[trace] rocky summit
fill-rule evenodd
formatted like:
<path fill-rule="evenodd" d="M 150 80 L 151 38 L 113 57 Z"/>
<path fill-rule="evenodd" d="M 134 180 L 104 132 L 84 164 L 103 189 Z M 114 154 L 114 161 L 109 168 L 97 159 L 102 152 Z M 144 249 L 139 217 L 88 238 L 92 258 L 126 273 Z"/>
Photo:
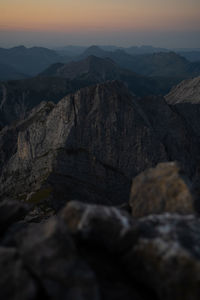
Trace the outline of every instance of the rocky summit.
<path fill-rule="evenodd" d="M 58 102 L 54 98 L 47 102 L 40 101 L 18 121 L 3 127 L 0 131 L 0 298 L 8 300 L 58 300 L 200 300 L 200 294 L 200 192 L 199 188 L 200 176 L 200 148 L 198 102 L 199 78 L 182 83 L 165 97 L 159 96 L 135 96 L 122 82 L 114 80 L 96 84 L 68 94 Z M 6 111 L 6 106 L 3 102 L 2 106 Z"/>
<path fill-rule="evenodd" d="M 1 156 L 0 175 L 1 184 L 0 193 L 1 198 L 12 198 L 36 203 L 46 202 L 51 203 L 55 209 L 61 207 L 64 202 L 73 199 L 79 199 L 86 202 L 112 204 L 121 204 L 128 201 L 131 182 L 132 178 L 145 169 L 153 166 L 162 161 L 177 160 L 191 179 L 197 178 L 197 162 L 199 158 L 199 143 L 193 144 L 193 138 L 181 118 L 167 104 L 163 98 L 155 97 L 140 100 L 132 95 L 124 85 L 117 81 L 113 81 L 83 89 L 62 99 L 56 106 L 53 102 L 42 103 L 32 111 L 26 119 L 12 126 L 4 128 L 0 134 Z"/>

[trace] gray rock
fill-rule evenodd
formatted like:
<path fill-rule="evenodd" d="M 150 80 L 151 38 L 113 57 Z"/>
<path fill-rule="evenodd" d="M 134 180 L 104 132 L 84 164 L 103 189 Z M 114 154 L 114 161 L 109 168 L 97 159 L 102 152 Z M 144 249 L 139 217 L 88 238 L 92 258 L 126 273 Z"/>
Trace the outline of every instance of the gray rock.
<path fill-rule="evenodd" d="M 149 298 L 167 300 L 178 300 L 182 299 L 187 300 L 195 300 L 199 299 L 200 293 L 200 288 L 199 284 L 200 276 L 200 248 L 199 237 L 200 219 L 192 215 L 183 216 L 176 214 L 172 214 L 153 215 L 137 220 L 132 219 L 121 211 L 115 208 L 83 204 L 76 202 L 70 202 L 63 212 L 63 218 L 72 232 L 80 241 L 84 241 L 90 244 L 95 244 L 97 249 L 103 245 L 102 251 L 107 252 L 117 263 L 121 267 L 121 271 L 127 274 L 133 285 L 140 282 L 140 287 L 144 291 L 149 291 Z M 76 221 L 73 223 L 74 217 Z"/>
<path fill-rule="evenodd" d="M 177 160 L 188 175 L 193 181 L 200 177 L 198 168 L 200 143 L 196 142 L 197 138 L 194 132 L 185 124 L 180 116 L 172 110 L 162 97 L 153 97 L 141 99 L 135 98 L 121 82 L 113 81 L 83 89 L 64 98 L 56 105 L 51 102 L 41 104 L 32 111 L 26 119 L 13 126 L 3 129 L 0 133 L 0 199 L 8 197 L 29 202 L 36 205 L 41 204 L 45 211 L 49 206 L 56 210 L 63 206 L 65 202 L 75 198 L 84 202 L 112 204 L 118 205 L 128 201 L 132 178 L 147 168 L 153 167 L 160 162 Z"/>
<path fill-rule="evenodd" d="M 32 274 L 37 278 L 44 290 L 44 293 L 48 299 L 67 299 L 71 300 L 75 299 L 80 300 L 98 300 L 99 298 L 98 287 L 94 273 L 92 271 L 84 261 L 79 257 L 75 246 L 68 233 L 66 225 L 60 220 L 55 217 L 48 221 L 40 224 L 33 225 L 23 232 L 18 235 L 17 240 L 20 254 L 25 264 Z"/>
<path fill-rule="evenodd" d="M 200 220 L 191 215 L 185 216 L 165 214 L 166 215 L 150 216 L 145 218 L 138 222 L 138 225 L 127 234 L 126 239 L 132 241 L 132 245 L 123 257 L 124 264 L 135 279 L 139 279 L 153 289 L 156 293 L 159 299 L 166 300 L 172 299 L 177 300 L 181 299 L 186 300 L 197 300 L 200 296 L 200 288 L 199 284 L 200 276 L 200 249 L 199 236 Z"/>
<path fill-rule="evenodd" d="M 0 280 L 0 298 L 8 300 L 34 300 L 38 299 L 39 295 L 39 289 L 34 279 L 27 270 L 16 249 L 12 248 L 0 247 L 0 269 L 1 273 Z"/>
<path fill-rule="evenodd" d="M 1 158 L 5 156 L 5 150 L 9 144 L 7 132 L 14 132 L 10 139 L 15 141 L 15 151 L 8 156 L 5 164 L 2 159 L 1 174 L 1 187 L 0 194 L 2 198 L 7 194 L 33 202 L 40 202 L 49 198 L 57 199 L 52 204 L 59 206 L 67 200 L 74 199 L 99 203 L 122 203 L 128 200 L 131 178 L 147 167 L 153 166 L 158 162 L 168 160 L 167 154 L 163 145 L 156 136 L 145 115 L 127 89 L 120 82 L 110 82 L 81 90 L 75 94 L 66 97 L 55 106 L 51 103 L 41 104 L 25 121 L 21 122 L 13 129 L 9 128 L 2 131 L 0 135 L 2 146 Z"/>
<path fill-rule="evenodd" d="M 3 234 L 9 226 L 18 221 L 24 219 L 29 210 L 28 206 L 22 203 L 17 202 L 19 201 L 14 201 L 6 200 L 2 202 L 0 202 L 0 234 Z"/>
<path fill-rule="evenodd" d="M 62 210 L 61 217 L 65 222 L 76 242 L 80 254 L 88 263 L 96 275 L 98 281 L 101 297 L 101 299 L 116 300 L 127 299 L 144 300 L 151 299 L 150 295 L 145 287 L 138 286 L 137 281 L 133 282 L 122 265 L 118 256 L 116 253 L 121 253 L 126 245 L 121 242 L 126 231 L 130 228 L 133 221 L 126 212 L 121 211 L 114 207 L 109 207 L 98 205 L 89 205 L 76 201 L 72 201 Z"/>
<path fill-rule="evenodd" d="M 175 86 L 165 98 L 167 102 L 172 108 L 175 111 L 179 114 L 184 121 L 188 128 L 190 128 L 192 133 L 199 139 L 193 142 L 193 144 L 198 142 L 199 144 L 200 135 L 199 131 L 200 121 L 199 115 L 200 111 L 200 77 L 195 77 L 195 78 L 182 81 L 178 86 Z"/>
<path fill-rule="evenodd" d="M 186 103 L 199 104 L 200 102 L 200 76 L 194 78 L 185 80 L 181 82 L 181 83 L 174 87 L 172 89 L 169 94 L 165 97 L 168 103 L 173 105 L 175 104 L 182 103 Z"/>
<path fill-rule="evenodd" d="M 167 212 L 172 213 L 187 214 L 191 214 L 195 212 L 194 205 L 194 200 L 190 190 L 191 186 L 190 182 L 185 175 L 180 169 L 179 165 L 173 161 L 168 163 L 160 163 L 154 168 L 146 170 L 137 176 L 133 179 L 132 184 L 130 196 L 130 205 L 132 209 L 132 215 L 135 217 L 142 217 L 153 214 L 161 214 Z"/>

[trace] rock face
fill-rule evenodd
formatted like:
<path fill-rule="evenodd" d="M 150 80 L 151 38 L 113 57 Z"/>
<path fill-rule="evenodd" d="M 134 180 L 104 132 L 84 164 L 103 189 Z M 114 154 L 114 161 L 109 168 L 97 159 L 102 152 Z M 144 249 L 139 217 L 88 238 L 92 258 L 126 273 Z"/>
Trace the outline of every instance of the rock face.
<path fill-rule="evenodd" d="M 130 71 L 121 68 L 110 59 L 103 59 L 92 56 L 84 60 L 67 64 L 58 63 L 51 66 L 37 77 L 24 80 L 19 80 L 4 82 L 0 82 L 0 128 L 10 124 L 15 121 L 26 118 L 28 112 L 37 105 L 44 101 L 52 101 L 56 103 L 69 93 L 73 93 L 81 88 L 104 82 L 107 80 L 121 80 L 125 82 L 133 93 L 139 96 L 157 94 L 165 94 L 166 90 L 158 86 L 157 80 L 136 74 Z"/>
<path fill-rule="evenodd" d="M 189 103 L 193 119 L 189 116 L 186 108 L 178 106 L 186 103 L 168 102 L 161 97 L 150 97 L 136 98 L 121 82 L 112 81 L 83 89 L 62 99 L 59 103 L 43 102 L 29 113 L 25 119 L 4 128 L 0 132 L 0 299 L 15 300 L 35 300 L 39 299 L 52 300 L 123 300 L 200 300 L 200 219 L 197 210 L 199 206 L 199 163 L 200 143 L 198 129 L 199 120 L 195 111 L 196 104 Z M 133 176 L 130 203 L 129 207 L 128 200 Z M 80 201 L 69 201 L 74 198 Z"/>
<path fill-rule="evenodd" d="M 1 272 L 0 285 L 0 295 L 2 299 L 6 299 L 10 300 L 17 299 L 15 300 L 29 299 L 31 300 L 39 298 L 39 287 L 37 287 L 36 283 L 32 276 L 26 269 L 25 265 L 19 255 L 15 248 L 8 248 L 0 246 L 0 268 Z"/>
<path fill-rule="evenodd" d="M 190 128 L 192 133 L 195 134 L 199 141 L 200 135 L 199 131 L 200 121 L 199 117 L 200 111 L 200 77 L 197 77 L 192 79 L 186 80 L 180 83 L 177 87 L 173 88 L 169 94 L 165 96 L 166 100 L 169 105 L 171 105 L 172 109 L 177 112 L 184 121 L 188 128 Z"/>
<path fill-rule="evenodd" d="M 0 82 L 0 128 L 10 124 L 15 121 L 26 118 L 28 112 L 43 101 L 51 101 L 52 99 L 56 103 L 62 98 L 68 94 L 77 90 L 77 83 L 72 82 L 66 79 L 60 78 L 46 78 L 37 77 L 29 79 L 4 82 Z M 80 83 L 78 87 L 83 87 Z"/>
<path fill-rule="evenodd" d="M 194 213 L 194 207 L 193 198 L 191 194 L 189 185 L 189 181 L 181 172 L 179 167 L 176 163 L 172 162 L 170 163 L 161 163 L 156 166 L 156 168 L 146 170 L 134 178 L 132 184 L 130 198 L 130 205 L 132 209 L 132 215 L 135 217 L 143 217 L 152 214 L 159 214 L 167 212 L 172 213 L 187 214 Z"/>
<path fill-rule="evenodd" d="M 181 103 L 186 103 L 199 104 L 200 102 L 200 77 L 195 77 L 195 78 L 182 81 L 179 85 L 175 86 L 166 97 L 168 103 L 173 105 Z"/>
<path fill-rule="evenodd" d="M 98 287 L 94 273 L 92 271 L 87 265 L 78 255 L 77 250 L 71 237 L 69 236 L 67 228 L 62 222 L 62 220 L 56 218 L 52 218 L 42 225 L 38 224 L 30 227 L 23 232 L 23 234 L 19 235 L 17 241 L 21 257 L 22 257 L 27 268 L 40 283 L 43 287 L 45 295 L 47 299 L 84 299 L 99 300 Z"/>
<path fill-rule="evenodd" d="M 0 180 L 1 184 L 0 194 L 1 198 L 11 197 L 37 203 L 52 199 L 53 205 L 59 207 L 66 201 L 72 199 L 79 199 L 83 201 L 108 204 L 128 202 L 129 192 L 132 178 L 145 169 L 154 166 L 161 161 L 178 160 L 183 168 L 191 178 L 196 177 L 199 148 L 198 143 L 193 144 L 193 137 L 183 123 L 181 118 L 174 113 L 162 98 L 149 98 L 141 100 L 134 98 L 121 82 L 113 81 L 83 89 L 62 99 L 57 105 L 50 103 L 43 103 L 32 111 L 28 118 L 14 126 L 3 129 L 0 134 L 1 156 Z M 154 104 L 149 108 L 149 100 Z"/>
<path fill-rule="evenodd" d="M 82 90 L 61 100 L 57 106 L 51 103 L 42 104 L 33 111 L 25 121 L 21 122 L 16 126 L 1 131 L 1 137 L 2 148 L 1 155 L 3 164 L 1 168 L 1 196 L 12 195 L 22 197 L 32 191 L 42 190 L 42 192 L 31 197 L 32 201 L 38 201 L 46 196 L 56 193 L 57 200 L 64 197 L 69 198 L 78 198 L 87 201 L 111 203 L 115 201 L 117 203 L 124 202 L 128 197 L 131 178 L 142 170 L 155 164 L 160 161 L 167 160 L 167 154 L 162 144 L 157 138 L 148 122 L 132 96 L 120 82 L 111 82 Z M 13 152 L 3 151 L 11 147 Z"/>

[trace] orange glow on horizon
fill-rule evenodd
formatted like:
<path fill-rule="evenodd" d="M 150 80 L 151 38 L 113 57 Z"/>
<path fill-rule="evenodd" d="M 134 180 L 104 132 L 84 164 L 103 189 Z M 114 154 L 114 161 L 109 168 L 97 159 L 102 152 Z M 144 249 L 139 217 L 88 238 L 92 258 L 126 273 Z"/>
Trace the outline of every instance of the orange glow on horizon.
<path fill-rule="evenodd" d="M 164 5 L 162 0 L 149 0 L 148 4 L 143 0 L 132 1 L 128 0 L 123 1 L 119 0 L 101 0 L 101 2 L 96 0 L 78 0 L 74 1 L 70 0 L 59 0 L 55 1 L 51 0 L 25 0 L 1 0 L 0 7 L 0 30 L 8 30 L 55 31 L 68 32 L 88 30 L 122 30 L 154 30 L 163 29 L 167 30 L 174 29 L 187 29 L 200 28 L 200 19 L 199 12 L 194 5 L 188 5 L 186 9 L 181 9 L 175 10 L 172 6 Z M 155 5 L 152 7 L 152 2 Z"/>

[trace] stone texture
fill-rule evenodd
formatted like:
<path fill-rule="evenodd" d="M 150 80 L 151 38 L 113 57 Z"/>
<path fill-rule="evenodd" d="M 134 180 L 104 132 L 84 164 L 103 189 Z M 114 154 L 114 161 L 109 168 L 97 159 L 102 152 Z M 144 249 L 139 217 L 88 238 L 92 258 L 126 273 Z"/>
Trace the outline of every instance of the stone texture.
<path fill-rule="evenodd" d="M 22 257 L 25 264 L 30 271 L 38 280 L 43 289 L 44 294 L 47 299 L 67 299 L 71 300 L 75 299 L 80 300 L 99 300 L 98 287 L 94 274 L 84 261 L 79 257 L 75 246 L 71 238 L 68 233 L 66 225 L 60 220 L 55 217 L 50 219 L 42 224 L 34 224 L 16 236 L 20 254 Z"/>
<path fill-rule="evenodd" d="M 12 248 L 0 247 L 0 270 L 1 274 L 0 279 L 0 298 L 8 300 L 36 300 L 39 295 L 39 289 L 35 281 L 31 275 L 27 270 L 16 249 Z"/>
<path fill-rule="evenodd" d="M 132 215 L 135 217 L 143 217 L 152 214 L 161 214 L 167 212 L 172 213 L 189 214 L 194 213 L 194 200 L 192 195 L 190 191 L 191 184 L 183 172 L 182 173 L 178 164 L 174 162 L 170 162 L 168 163 L 160 163 L 154 168 L 146 170 L 137 176 L 133 179 L 132 184 L 130 196 L 130 205 L 132 209 Z"/>
<path fill-rule="evenodd" d="M 168 103 L 173 105 L 175 104 L 182 103 L 186 103 L 199 104 L 200 102 L 200 76 L 194 78 L 185 80 L 173 88 L 172 89 L 168 95 L 166 95 L 166 99 Z"/>
<path fill-rule="evenodd" d="M 163 214 L 158 216 L 153 215 L 136 220 L 131 218 L 115 208 L 82 204 L 83 203 L 73 202 L 68 204 L 63 213 L 64 220 L 72 231 L 73 235 L 77 236 L 82 245 L 87 242 L 90 245 L 97 245 L 93 250 L 93 254 L 99 247 L 103 247 L 102 251 L 109 253 L 110 258 L 114 259 L 120 267 L 122 272 L 128 276 L 133 285 L 139 283 L 140 288 L 148 293 L 149 299 L 172 300 L 188 299 L 195 300 L 199 299 L 200 293 L 199 278 L 200 264 L 200 251 L 199 236 L 200 220 L 193 215 L 182 216 L 177 214 Z M 76 215 L 77 210 L 76 222 L 72 222 L 72 216 Z"/>
<path fill-rule="evenodd" d="M 157 97 L 152 97 L 139 100 L 132 95 L 122 83 L 113 81 L 83 89 L 64 98 L 56 105 L 51 102 L 41 104 L 32 111 L 26 119 L 13 126 L 3 129 L 0 133 L 0 181 L 1 185 L 0 192 L 0 198 L 13 198 L 27 201 L 36 204 L 40 203 L 44 208 L 50 206 L 57 210 L 67 201 L 71 199 L 78 199 L 86 202 L 111 204 L 121 204 L 128 201 L 132 178 L 145 169 L 154 166 L 161 161 L 178 160 L 181 166 L 192 180 L 198 177 L 199 143 L 194 143 L 195 137 L 176 113 L 172 111 L 163 98 Z"/>
<path fill-rule="evenodd" d="M 1 157 L 8 156 L 5 164 L 2 158 L 1 175 L 1 188 L 0 195 L 3 199 L 6 195 L 35 202 L 45 201 L 50 198 L 56 199 L 52 205 L 59 207 L 67 200 L 74 199 L 99 203 L 122 203 L 128 200 L 131 178 L 142 170 L 168 158 L 164 146 L 157 138 L 147 119 L 129 91 L 119 82 L 110 82 L 84 89 L 63 99 L 55 106 L 51 103 L 43 103 L 32 112 L 27 119 L 17 124 L 14 129 L 9 128 L 2 131 L 0 138 L 2 145 Z M 13 152 L 5 154 L 5 150 L 10 144 L 10 139 L 13 144 Z M 9 139 L 7 131 L 12 135 Z"/>
<path fill-rule="evenodd" d="M 128 251 L 124 257 L 124 263 L 129 269 L 134 278 L 140 278 L 142 282 L 147 284 L 156 291 L 159 299 L 198 299 L 200 295 L 199 279 L 199 270 L 200 266 L 199 253 L 199 220 L 192 216 L 169 215 L 154 216 L 150 216 L 141 220 L 135 228 L 127 235 L 126 239 L 130 240 L 135 238 L 136 235 L 138 238 L 134 243 L 135 245 Z"/>
<path fill-rule="evenodd" d="M 188 128 L 190 128 L 191 134 L 195 135 L 196 137 L 196 141 L 194 138 L 194 144 L 199 143 L 200 135 L 199 131 L 200 121 L 199 117 L 200 111 L 200 77 L 197 77 L 183 81 L 177 86 L 176 86 L 171 90 L 169 94 L 165 96 L 166 102 L 170 105 L 173 110 L 177 112 L 184 121 Z"/>
<path fill-rule="evenodd" d="M 17 201 L 9 201 L 8 199 L 1 202 L 0 203 L 0 234 L 2 234 L 7 230 L 9 226 L 18 221 L 24 219 L 30 208 L 26 205 Z"/>

